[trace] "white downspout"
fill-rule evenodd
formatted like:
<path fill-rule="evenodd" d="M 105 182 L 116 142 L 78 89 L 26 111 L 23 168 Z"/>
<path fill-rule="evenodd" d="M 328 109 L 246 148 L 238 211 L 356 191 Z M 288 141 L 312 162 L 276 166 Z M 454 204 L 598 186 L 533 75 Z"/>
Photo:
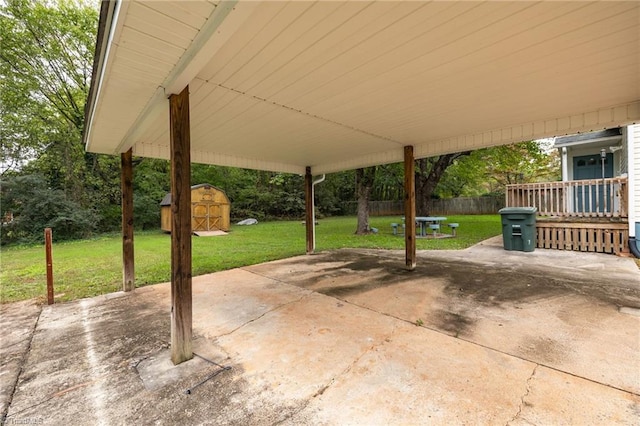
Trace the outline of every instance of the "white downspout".
<path fill-rule="evenodd" d="M 316 225 L 315 208 L 315 185 L 320 183 L 324 181 L 326 177 L 326 174 L 323 174 L 322 177 L 312 182 L 311 200 L 312 206 L 312 220 L 313 242 L 313 249 L 315 252 L 316 244 L 316 228 L 315 223 Z"/>
<path fill-rule="evenodd" d="M 627 159 L 628 166 L 627 171 L 628 207 L 627 205 L 628 213 L 629 235 L 636 238 L 640 237 L 635 231 L 635 224 L 638 220 L 638 216 L 639 212 L 636 211 L 637 202 L 634 200 L 635 188 L 637 181 L 637 175 L 640 171 L 636 169 L 636 166 L 638 159 L 635 158 L 634 144 L 635 134 L 636 133 L 633 125 L 626 127 Z M 640 141 L 636 141 L 636 143 L 640 143 Z"/>
<path fill-rule="evenodd" d="M 629 240 L 628 242 L 630 251 L 636 258 L 640 258 L 640 247 L 638 243 L 639 236 L 637 231 L 640 229 L 640 222 L 639 224 L 640 213 L 637 207 L 639 203 L 635 198 L 636 190 L 636 186 L 638 183 L 638 176 L 640 173 L 637 166 L 640 159 L 636 159 L 637 151 L 634 146 L 636 143 L 640 143 L 640 129 L 636 123 L 635 125 L 627 126 L 626 130 L 627 154 L 628 169 L 627 173 L 628 191 L 628 212 Z"/>

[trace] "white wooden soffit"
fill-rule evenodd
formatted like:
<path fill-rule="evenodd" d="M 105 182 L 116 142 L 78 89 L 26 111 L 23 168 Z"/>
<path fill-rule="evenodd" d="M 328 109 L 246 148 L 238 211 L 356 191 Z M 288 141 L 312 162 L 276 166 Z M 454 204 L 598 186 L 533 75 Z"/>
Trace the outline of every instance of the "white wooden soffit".
<path fill-rule="evenodd" d="M 419 80 L 415 95 L 408 82 L 399 82 L 390 69 L 373 62 L 379 53 L 376 50 L 368 58 L 366 49 L 362 60 L 375 64 L 381 72 L 368 66 L 361 68 L 369 80 L 341 86 L 354 95 L 351 99 L 343 93 L 336 95 L 336 86 L 326 86 L 334 95 L 317 91 L 325 82 L 308 80 L 311 84 L 301 87 L 298 82 L 308 79 L 311 74 L 297 74 L 291 84 L 298 84 L 300 91 L 285 90 L 275 96 L 265 95 L 270 87 L 258 87 L 259 90 L 244 90 L 260 80 L 247 83 L 250 77 L 281 79 L 270 80 L 272 85 L 289 85 L 287 75 L 308 65 L 303 62 L 282 62 L 283 56 L 292 58 L 295 52 L 289 49 L 290 40 L 297 41 L 296 35 L 311 42 L 305 49 L 312 50 L 323 42 L 321 54 L 330 54 L 321 60 L 333 67 L 333 75 L 312 74 L 336 80 L 344 78 L 332 57 L 342 53 L 329 50 L 362 39 L 370 51 L 377 46 L 372 37 L 358 34 L 349 41 L 348 36 L 356 34 L 357 27 L 345 27 L 344 38 L 327 32 L 335 44 L 332 48 L 320 33 L 314 40 L 313 31 L 327 31 L 336 21 L 325 20 L 314 13 L 303 15 L 307 21 L 286 20 L 286 16 L 274 10 L 278 7 L 259 2 L 201 2 L 200 4 L 215 5 L 211 13 L 203 13 L 195 2 L 169 2 L 181 8 L 197 8 L 203 23 L 189 44 L 183 43 L 181 55 L 176 50 L 158 55 L 169 58 L 171 69 L 154 70 L 153 57 L 149 63 L 150 78 L 136 85 L 143 74 L 133 75 L 129 80 L 121 68 L 112 73 L 113 62 L 129 59 L 124 55 L 117 57 L 122 29 L 129 9 L 137 9 L 138 15 L 145 2 L 121 2 L 120 15 L 110 29 L 112 43 L 105 49 L 109 57 L 100 75 L 110 78 L 100 127 L 100 141 L 92 146 L 89 136 L 84 135 L 89 150 L 117 154 L 133 147 L 135 156 L 168 158 L 168 96 L 179 92 L 189 83 L 192 95 L 192 162 L 300 173 L 312 165 L 314 173 L 326 173 L 372 165 L 403 161 L 403 145 L 412 145 L 417 158 L 640 122 L 640 77 L 628 77 L 634 72 L 639 76 L 640 36 L 629 36 L 630 21 L 640 23 L 640 6 L 629 3 L 602 17 L 611 6 L 563 3 L 557 12 L 548 4 L 505 2 L 515 12 L 513 16 L 520 12 L 522 23 L 537 29 L 541 23 L 549 27 L 554 19 L 564 18 L 575 12 L 571 29 L 556 25 L 553 29 L 569 40 L 558 50 L 548 39 L 540 42 L 524 28 L 514 32 L 535 50 L 526 50 L 527 47 L 513 42 L 509 46 L 505 33 L 521 26 L 506 13 L 503 20 L 497 23 L 503 26 L 494 28 L 481 19 L 493 18 L 494 5 L 452 4 L 450 8 L 467 15 L 467 21 L 478 26 L 478 34 L 452 31 L 460 26 L 437 21 L 434 28 L 445 28 L 449 35 L 441 33 L 442 44 L 429 47 L 444 54 L 416 64 L 421 67 L 441 64 L 439 57 L 449 60 L 466 80 L 450 79 L 442 66 L 435 77 L 443 79 L 446 88 L 424 89 L 424 85 L 433 85 L 432 79 Z M 449 131 L 429 134 L 434 118 L 441 110 L 430 110 L 431 115 L 421 108 L 448 103 L 446 97 L 464 98 L 465 90 L 476 89 L 484 80 L 470 85 L 468 71 L 478 65 L 487 76 L 495 58 L 502 61 L 512 54 L 521 58 L 512 64 L 519 73 L 516 78 L 528 78 L 539 70 L 523 73 L 522 69 L 531 65 L 538 68 L 551 65 L 551 71 L 566 71 L 575 77 L 577 88 L 603 85 L 600 101 L 580 104 L 582 93 L 565 91 L 574 97 L 570 106 L 544 113 L 554 100 L 536 101 L 536 91 L 526 90 L 521 104 L 531 104 L 508 119 L 501 118 L 500 111 L 509 113 L 508 109 L 482 115 L 486 99 L 479 97 L 477 105 L 466 102 L 454 121 L 449 113 Z M 270 68 L 271 74 L 261 74 L 261 67 L 233 67 L 233 57 L 218 53 L 227 50 L 254 57 Z M 256 28 L 261 26 L 273 34 L 290 34 L 284 43 L 275 46 L 273 58 L 265 53 L 268 49 L 258 50 L 255 44 L 272 47 Z M 377 104 L 363 102 L 369 94 L 364 90 L 378 80 L 383 83 L 373 90 L 386 90 L 386 86 L 405 90 L 396 99 L 394 91 L 376 99 Z M 447 50 L 447 46 L 466 36 L 470 41 L 495 38 L 495 44 L 463 44 L 464 49 L 470 49 L 467 57 L 459 56 L 456 47 Z M 336 16 L 344 17 L 344 9 L 356 9 L 369 3 L 315 4 L 322 12 L 335 13 L 330 8 L 338 11 Z M 381 38 L 380 49 L 387 49 L 390 61 L 398 58 L 405 72 L 413 59 L 411 55 L 403 57 Z M 395 3 L 375 4 L 367 12 L 376 9 L 381 25 L 390 25 L 382 7 L 399 15 Z M 408 15 L 419 35 L 425 22 L 439 19 L 431 14 Z M 386 129 L 375 122 L 385 107 L 398 121 L 389 121 L 395 128 Z M 89 131 L 104 94 L 98 93 L 90 106 Z M 621 57 L 620 52 L 627 53 L 627 60 L 620 62 L 619 74 L 606 67 L 607 61 Z M 220 108 L 226 124 L 209 124 L 212 108 Z M 403 52 L 410 52 L 406 43 L 413 42 L 403 26 L 395 26 L 396 34 L 407 39 L 402 46 Z M 571 60 L 586 60 L 593 70 L 571 68 Z M 507 99 L 514 99 L 509 91 L 522 89 L 522 85 L 511 85 L 505 80 L 504 91 Z M 135 105 L 116 109 L 114 99 L 135 100 Z M 543 58 L 553 56 L 553 62 L 526 62 L 532 53 Z M 623 22 L 627 37 L 615 39 L 618 28 L 615 24 Z M 351 55 L 354 62 L 345 63 L 351 75 L 361 56 Z M 571 56 L 571 48 L 601 45 L 600 51 L 592 47 Z M 421 1 L 416 8 L 447 8 Z M 296 15 L 295 4 L 277 3 L 285 6 L 291 16 Z M 503 101 L 498 90 L 487 101 Z M 252 132 L 243 129 L 250 126 L 253 119 L 260 124 Z M 420 102 L 419 96 L 434 96 L 434 102 Z M 109 126 L 112 122 L 115 145 L 104 136 L 112 134 Z M 585 32 L 584 27 L 591 25 L 603 32 Z M 325 155 L 318 146 L 326 147 L 337 155 Z M 469 117 L 482 125 L 464 126 Z M 304 98 L 305 91 L 314 91 L 320 95 Z M 226 78 L 209 78 L 221 70 Z M 484 49 L 495 53 L 483 57 L 479 51 Z M 563 84 L 573 84 L 573 79 L 555 80 Z M 402 111 L 414 106 L 409 116 L 402 116 Z M 471 62 L 467 59 L 476 54 L 480 62 Z M 401 126 L 414 126 L 412 135 Z M 146 2 L 145 8 L 153 9 L 159 6 Z M 135 21 L 128 27 L 129 42 Z M 117 123 L 119 116 L 132 125 Z M 141 60 L 134 66 L 145 67 L 148 65 Z M 139 89 L 153 80 L 151 88 Z M 554 77 L 548 72 L 543 71 L 544 78 Z M 381 75 L 389 75 L 389 80 L 380 80 Z M 425 39 L 428 45 L 438 37 Z M 501 43 L 513 50 L 501 50 Z M 204 97 L 217 90 L 210 100 Z M 629 96 L 621 96 L 623 86 Z M 397 7 L 411 8 L 415 6 L 405 4 Z M 342 142 L 331 142 L 332 135 Z M 305 40 L 298 42 L 297 47 L 304 46 Z M 476 95 L 483 95 L 487 91 L 479 90 Z M 299 27 L 298 34 L 289 29 Z M 613 23 L 604 25 L 605 18 Z M 495 78 L 488 82 L 496 86 Z M 361 20 L 368 25 L 374 22 Z"/>
<path fill-rule="evenodd" d="M 238 2 L 238 0 L 226 0 L 217 5 L 189 47 L 170 74 L 149 100 L 143 111 L 116 150 L 120 152 L 126 151 L 133 146 L 139 137 L 155 122 L 157 117 L 161 115 L 168 117 L 168 106 L 167 99 L 171 95 L 180 93 L 197 75 L 216 53 L 254 11 L 258 2 Z"/>
<path fill-rule="evenodd" d="M 525 123 L 520 125 L 426 143 L 414 144 L 414 155 L 417 159 L 443 154 L 470 150 L 562 135 L 578 133 L 618 126 L 622 123 L 640 122 L 640 100 L 625 105 L 549 120 Z M 306 168 L 286 163 L 275 162 L 228 155 L 201 150 L 193 150 L 191 154 L 192 161 L 197 163 L 225 165 L 235 167 L 304 174 Z M 403 158 L 403 148 L 398 148 L 387 151 L 346 158 L 342 161 L 313 166 L 313 174 L 330 173 L 362 167 L 401 162 Z M 134 154 L 138 156 L 165 159 L 169 158 L 169 146 L 143 143 L 139 143 L 134 146 Z"/>

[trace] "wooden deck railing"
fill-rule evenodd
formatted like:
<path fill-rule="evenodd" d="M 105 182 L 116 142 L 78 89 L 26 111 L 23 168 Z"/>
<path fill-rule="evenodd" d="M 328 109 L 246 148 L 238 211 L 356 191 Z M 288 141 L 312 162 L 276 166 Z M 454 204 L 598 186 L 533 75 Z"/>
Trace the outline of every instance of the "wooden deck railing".
<path fill-rule="evenodd" d="M 628 218 L 628 191 L 627 178 L 609 178 L 599 179 L 506 185 L 506 207 L 537 207 L 539 216 L 574 217 L 607 217 Z"/>

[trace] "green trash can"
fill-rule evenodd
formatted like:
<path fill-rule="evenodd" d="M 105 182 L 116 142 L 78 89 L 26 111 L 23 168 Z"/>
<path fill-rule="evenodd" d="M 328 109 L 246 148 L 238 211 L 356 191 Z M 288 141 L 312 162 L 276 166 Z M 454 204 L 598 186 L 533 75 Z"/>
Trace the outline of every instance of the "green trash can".
<path fill-rule="evenodd" d="M 507 207 L 499 210 L 501 217 L 502 224 L 503 244 L 505 250 L 530 252 L 534 251 L 536 243 L 536 217 L 537 207 Z"/>

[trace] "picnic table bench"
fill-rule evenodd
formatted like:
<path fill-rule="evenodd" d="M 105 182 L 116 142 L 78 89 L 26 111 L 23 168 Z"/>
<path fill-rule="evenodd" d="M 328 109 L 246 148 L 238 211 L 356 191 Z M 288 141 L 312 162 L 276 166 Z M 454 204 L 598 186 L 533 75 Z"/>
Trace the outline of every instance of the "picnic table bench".
<path fill-rule="evenodd" d="M 447 219 L 446 217 L 438 216 L 429 216 L 425 217 L 415 217 L 416 223 L 419 227 L 419 231 L 418 235 L 425 238 L 428 234 L 427 229 L 432 229 L 432 236 L 436 236 L 441 229 Z M 459 223 L 451 223 L 447 224 L 451 231 L 451 236 L 455 237 L 457 228 L 459 227 Z M 400 223 L 394 222 L 391 225 L 393 235 L 399 235 Z M 402 235 L 405 231 L 405 224 L 402 222 Z M 405 222 L 405 217 L 402 217 L 402 221 Z"/>

